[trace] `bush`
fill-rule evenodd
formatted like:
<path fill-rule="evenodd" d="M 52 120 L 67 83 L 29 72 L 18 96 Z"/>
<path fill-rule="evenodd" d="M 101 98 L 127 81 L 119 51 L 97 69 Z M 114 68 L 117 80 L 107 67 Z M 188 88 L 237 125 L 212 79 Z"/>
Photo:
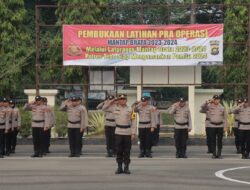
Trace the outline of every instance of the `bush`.
<path fill-rule="evenodd" d="M 21 136 L 26 138 L 30 136 L 31 134 L 31 119 L 32 115 L 30 111 L 25 111 L 21 108 L 19 108 L 21 116 L 21 124 L 20 133 L 19 133 Z"/>
<path fill-rule="evenodd" d="M 59 111 L 59 109 L 56 105 L 54 109 L 55 113 L 56 121 L 55 132 L 57 133 L 58 137 L 66 137 L 68 129 L 67 128 L 67 113 L 65 112 Z"/>
<path fill-rule="evenodd" d="M 88 134 L 90 135 L 98 135 L 103 134 L 105 129 L 104 130 L 105 122 L 105 116 L 104 112 L 100 111 L 96 111 L 96 112 L 89 113 L 89 117 L 88 117 L 89 119 L 88 120 L 89 126 L 93 128 L 93 131 Z"/>

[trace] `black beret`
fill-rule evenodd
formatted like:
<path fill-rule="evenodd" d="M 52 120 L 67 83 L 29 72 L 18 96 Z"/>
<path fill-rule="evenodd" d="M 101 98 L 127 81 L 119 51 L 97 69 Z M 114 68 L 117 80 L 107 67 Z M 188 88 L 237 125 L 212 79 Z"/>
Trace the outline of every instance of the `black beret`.
<path fill-rule="evenodd" d="M 11 99 L 9 100 L 9 104 L 15 104 L 15 101 Z"/>
<path fill-rule="evenodd" d="M 220 99 L 220 96 L 219 95 L 215 95 L 214 94 L 213 99 L 217 100 L 215 99 Z"/>
<path fill-rule="evenodd" d="M 35 97 L 35 101 L 39 101 L 43 99 L 42 97 L 38 95 L 38 96 Z"/>
<path fill-rule="evenodd" d="M 7 102 L 10 101 L 6 98 L 3 98 L 2 101 L 3 102 Z"/>
<path fill-rule="evenodd" d="M 245 103 L 248 103 L 248 99 L 246 98 L 245 97 L 242 101 Z"/>

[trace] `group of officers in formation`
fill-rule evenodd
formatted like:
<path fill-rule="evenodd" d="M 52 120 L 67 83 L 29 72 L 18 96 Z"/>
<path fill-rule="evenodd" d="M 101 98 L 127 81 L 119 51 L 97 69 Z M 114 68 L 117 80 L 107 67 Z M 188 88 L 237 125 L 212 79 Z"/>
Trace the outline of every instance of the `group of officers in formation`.
<path fill-rule="evenodd" d="M 142 97 L 140 101 L 135 102 L 131 107 L 127 105 L 127 98 L 125 94 L 121 94 L 117 97 L 109 95 L 106 100 L 97 105 L 97 109 L 104 111 L 106 116 L 105 127 L 107 157 L 111 157 L 116 156 L 117 166 L 116 174 L 124 173 L 129 175 L 130 154 L 132 143 L 137 134 L 137 125 L 138 127 L 138 134 L 140 145 L 140 149 L 139 158 L 147 157 L 152 159 L 152 146 L 157 144 L 159 139 L 160 117 L 160 113 L 156 106 L 150 105 L 150 97 Z M 206 129 L 208 152 L 212 154 L 212 159 L 221 158 L 222 148 L 222 141 L 224 130 L 227 130 L 227 114 L 234 114 L 235 118 L 234 133 L 237 152 L 242 154 L 242 159 L 249 159 L 250 145 L 250 107 L 247 99 L 238 99 L 236 104 L 228 113 L 220 103 L 220 95 L 214 95 L 212 99 L 207 101 L 201 105 L 200 112 L 206 114 Z M 49 153 L 50 139 L 51 128 L 55 125 L 55 115 L 51 107 L 47 105 L 46 97 L 36 96 L 34 101 L 24 105 L 24 110 L 32 111 L 32 131 L 34 150 L 32 157 L 41 157 Z M 88 115 L 87 110 L 82 103 L 82 99 L 77 97 L 72 97 L 61 103 L 60 110 L 67 112 L 68 126 L 68 133 L 70 153 L 69 157 L 79 157 L 82 153 L 82 137 L 88 125 Z M 17 134 L 21 126 L 21 119 L 19 111 L 16 107 L 14 101 L 4 98 L 0 100 L 0 156 L 8 155 L 15 152 Z M 180 98 L 177 102 L 170 106 L 166 111 L 174 116 L 174 135 L 176 151 L 176 158 L 187 158 L 186 151 L 187 146 L 188 134 L 192 129 L 192 125 L 191 116 L 188 104 L 184 98 Z"/>

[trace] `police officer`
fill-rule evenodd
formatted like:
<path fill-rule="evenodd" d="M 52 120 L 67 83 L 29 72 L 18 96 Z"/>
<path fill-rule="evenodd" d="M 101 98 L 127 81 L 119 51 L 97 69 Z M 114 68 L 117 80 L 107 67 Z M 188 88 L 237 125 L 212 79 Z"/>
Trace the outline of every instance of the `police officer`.
<path fill-rule="evenodd" d="M 75 97 L 71 97 L 73 98 L 67 100 L 63 102 L 60 108 L 61 111 L 65 111 L 67 112 L 68 122 L 68 134 L 70 149 L 70 153 L 69 157 L 80 157 L 81 151 L 81 141 L 82 141 L 81 137 L 81 133 L 83 133 L 87 126 L 88 119 L 87 115 L 87 111 L 85 107 L 84 106 L 79 104 L 79 98 Z"/>
<path fill-rule="evenodd" d="M 107 157 L 112 157 L 115 152 L 116 152 L 115 147 L 115 129 L 116 125 L 115 122 L 114 113 L 113 113 L 116 106 L 117 100 L 114 96 L 110 95 L 109 95 L 107 99 L 108 100 L 105 100 L 101 109 L 101 110 L 105 112 L 106 119 L 105 124 L 105 131 L 106 141 Z"/>
<path fill-rule="evenodd" d="M 174 116 L 175 123 L 174 126 L 174 132 L 176 151 L 176 158 L 187 158 L 186 153 L 187 142 L 188 136 L 188 131 L 189 133 L 192 129 L 191 115 L 190 112 L 188 105 L 184 99 L 185 98 L 180 98 L 178 102 L 173 104 L 167 111 L 171 114 L 175 115 Z"/>
<path fill-rule="evenodd" d="M 15 151 L 17 140 L 17 136 L 21 126 L 21 117 L 19 109 L 17 108 L 14 100 L 10 100 L 9 103 L 9 104 L 12 109 L 12 127 L 11 144 L 11 153 L 15 153 Z"/>
<path fill-rule="evenodd" d="M 241 103 L 236 107 L 232 109 L 232 111 L 234 114 L 238 114 L 239 126 L 239 134 L 241 147 L 242 159 L 249 159 L 250 147 L 250 107 L 248 101 L 248 99 L 244 99 L 243 102 L 244 103 Z"/>
<path fill-rule="evenodd" d="M 11 151 L 11 144 L 12 128 L 12 109 L 9 105 L 9 100 L 6 98 L 4 98 L 3 105 L 5 109 L 6 113 L 7 112 L 9 116 L 9 129 L 5 134 L 5 155 L 8 156 L 10 155 Z"/>
<path fill-rule="evenodd" d="M 35 99 L 35 101 L 28 103 L 25 104 L 23 108 L 24 110 L 28 111 L 32 111 L 32 123 L 31 128 L 32 126 L 32 131 L 34 150 L 34 154 L 30 157 L 41 157 L 44 155 L 45 145 L 46 144 L 45 141 L 44 131 L 47 131 L 49 128 L 49 115 L 47 111 L 45 110 L 47 109 L 45 105 L 43 104 L 43 100 L 41 96 L 36 96 Z"/>
<path fill-rule="evenodd" d="M 208 113 L 209 119 L 209 124 L 208 124 L 211 129 L 210 130 L 211 133 L 209 134 L 210 136 L 212 153 L 213 154 L 212 157 L 213 159 L 217 158 L 221 158 L 222 144 L 223 133 L 224 133 L 223 129 L 226 130 L 227 124 L 227 114 L 224 108 L 220 103 L 220 99 L 219 95 L 214 95 L 212 101 L 208 101 L 204 103 L 201 107 L 201 109 L 206 111 Z M 216 149 L 216 144 L 217 146 L 217 152 Z"/>
<path fill-rule="evenodd" d="M 138 157 L 141 158 L 145 156 L 145 157 L 152 158 L 151 150 L 152 144 L 152 134 L 156 128 L 155 117 L 154 111 L 155 111 L 154 107 L 150 105 L 149 104 L 149 97 L 144 96 L 141 98 L 141 102 L 140 102 L 135 106 L 134 111 L 139 114 L 139 127 L 138 125 L 139 130 L 140 148 L 140 153 Z"/>
<path fill-rule="evenodd" d="M 211 140 L 211 128 L 209 124 L 209 115 L 207 111 L 208 110 L 203 109 L 203 107 L 201 107 L 200 112 L 200 113 L 204 113 L 206 114 L 205 123 L 206 140 L 206 143 L 208 148 L 207 153 L 212 153 Z M 210 99 L 209 101 L 211 101 Z"/>
<path fill-rule="evenodd" d="M 130 162 L 130 155 L 131 147 L 132 143 L 131 142 L 135 137 L 136 131 L 136 127 L 131 117 L 132 112 L 131 108 L 127 106 L 127 98 L 125 94 L 120 94 L 119 97 L 118 105 L 116 107 L 114 111 L 116 127 L 115 133 L 116 153 L 117 153 L 116 160 L 118 164 L 118 167 L 116 171 L 116 174 L 122 174 L 120 173 L 130 174 L 129 166 Z M 122 166 L 124 162 L 124 170 Z"/>
<path fill-rule="evenodd" d="M 47 98 L 45 97 L 42 98 L 44 104 L 46 107 L 45 111 L 47 112 L 49 119 L 48 117 L 49 121 L 49 126 L 48 130 L 45 130 L 44 132 L 45 142 L 44 153 L 47 154 L 45 153 L 50 153 L 49 146 L 50 148 L 51 133 L 51 129 L 55 124 L 56 123 L 55 114 L 51 106 L 47 105 Z"/>
<path fill-rule="evenodd" d="M 233 126 L 232 128 L 234 133 L 235 139 L 235 144 L 237 152 L 239 155 L 241 152 L 240 140 L 239 135 L 239 114 L 235 113 L 234 116 L 235 121 Z M 241 99 L 237 99 L 236 102 L 236 106 L 234 106 L 230 111 L 229 109 L 229 114 L 230 114 L 234 113 L 231 111 L 236 108 L 241 104 L 242 104 L 242 100 Z"/>
<path fill-rule="evenodd" d="M 155 120 L 156 128 L 152 134 L 152 146 L 157 146 L 159 142 L 160 127 L 161 119 L 161 115 L 159 109 L 158 110 L 156 103 L 154 106 L 154 112 Z"/>
<path fill-rule="evenodd" d="M 5 134 L 7 134 L 10 129 L 9 121 L 10 117 L 9 112 L 7 112 L 4 106 L 4 102 L 7 100 L 4 98 L 0 98 L 0 158 L 3 158 L 5 154 Z"/>

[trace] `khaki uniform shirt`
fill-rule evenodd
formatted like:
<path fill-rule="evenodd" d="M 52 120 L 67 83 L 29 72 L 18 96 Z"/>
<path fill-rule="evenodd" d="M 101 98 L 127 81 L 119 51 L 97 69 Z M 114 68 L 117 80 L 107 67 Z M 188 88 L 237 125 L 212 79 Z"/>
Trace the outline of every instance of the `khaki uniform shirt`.
<path fill-rule="evenodd" d="M 206 128 L 209 127 L 209 116 L 207 110 L 201 107 L 200 113 L 205 113 L 206 114 L 205 125 Z"/>
<path fill-rule="evenodd" d="M 25 104 L 23 109 L 28 111 L 32 111 L 32 127 L 37 128 L 35 127 L 40 128 L 49 127 L 49 116 L 47 111 L 46 113 L 46 106 L 44 105 L 27 104 L 26 104 Z"/>
<path fill-rule="evenodd" d="M 105 126 L 116 127 L 114 112 L 115 108 L 116 108 L 116 104 L 112 103 L 112 100 L 108 100 L 106 101 L 105 101 L 103 106 L 102 107 L 102 111 L 106 112 L 105 113 L 106 118 L 105 125 Z"/>
<path fill-rule="evenodd" d="M 115 120 L 116 126 L 115 134 L 122 135 L 135 135 L 136 133 L 136 126 L 135 121 L 131 121 L 131 116 L 132 112 L 131 108 L 126 105 L 127 106 L 123 106 L 117 105 L 119 106 L 116 106 L 113 113 L 114 113 Z M 130 126 L 127 128 L 121 128 L 125 126 Z"/>
<path fill-rule="evenodd" d="M 172 105 L 168 110 L 169 113 L 174 115 L 175 123 L 174 127 L 177 129 L 186 129 L 184 128 L 192 129 L 192 125 L 190 112 L 189 108 L 187 104 L 186 103 L 183 107 L 177 106 Z"/>
<path fill-rule="evenodd" d="M 233 108 L 232 111 L 234 114 L 238 114 L 239 124 L 239 129 L 242 130 L 250 130 L 250 107 L 245 107 L 237 106 Z"/>
<path fill-rule="evenodd" d="M 15 107 L 16 108 L 12 108 L 12 128 L 20 128 L 21 124 L 21 117 L 19 109 Z"/>
<path fill-rule="evenodd" d="M 55 113 L 54 112 L 51 106 L 47 105 L 46 106 L 47 109 L 45 110 L 48 112 L 49 122 L 49 128 L 52 128 L 56 123 Z"/>
<path fill-rule="evenodd" d="M 220 128 L 227 127 L 227 114 L 224 108 L 221 104 L 216 105 L 214 104 L 209 104 L 205 103 L 201 106 L 202 108 L 202 109 L 206 110 L 207 114 L 208 114 L 209 120 L 208 127 L 216 128 Z"/>
<path fill-rule="evenodd" d="M 0 129 L 10 129 L 11 126 L 9 122 L 10 118 L 10 114 L 6 109 L 5 107 L 0 107 Z"/>
<path fill-rule="evenodd" d="M 86 106 L 80 105 L 74 106 L 70 105 L 68 106 L 64 103 L 62 103 L 61 107 L 59 109 L 62 111 L 66 111 L 67 113 L 68 119 L 68 123 L 67 127 L 70 128 L 87 128 L 88 122 L 88 116 L 87 111 L 85 107 Z"/>
<path fill-rule="evenodd" d="M 134 110 L 139 114 L 139 128 L 156 128 L 156 120 L 155 115 L 154 111 L 155 113 L 155 109 L 154 107 L 150 105 L 142 106 L 143 105 L 139 103 L 135 108 Z"/>

